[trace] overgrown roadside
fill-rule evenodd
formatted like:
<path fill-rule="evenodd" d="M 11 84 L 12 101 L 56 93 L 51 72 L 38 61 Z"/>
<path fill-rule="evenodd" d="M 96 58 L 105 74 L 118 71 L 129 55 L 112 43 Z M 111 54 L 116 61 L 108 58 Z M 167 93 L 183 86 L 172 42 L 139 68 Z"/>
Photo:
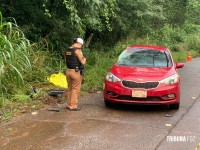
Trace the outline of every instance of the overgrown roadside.
<path fill-rule="evenodd" d="M 85 66 L 85 72 L 84 83 L 82 87 L 81 96 L 98 90 L 102 90 L 104 78 L 108 70 L 115 61 L 120 53 L 129 45 L 159 45 L 169 47 L 176 62 L 186 62 L 189 51 L 193 58 L 199 55 L 200 51 L 200 36 L 199 9 L 200 5 L 198 0 L 191 1 L 183 4 L 181 0 L 174 2 L 168 1 L 169 3 L 142 0 L 138 1 L 126 0 L 113 0 L 97 2 L 94 0 L 84 0 L 79 3 L 63 1 L 56 3 L 47 0 L 45 4 L 42 0 L 28 2 L 22 1 L 17 2 L 7 1 L 0 4 L 0 122 L 7 120 L 22 113 L 31 112 L 56 103 L 63 103 L 65 100 L 65 95 L 56 98 L 48 95 L 48 90 L 55 89 L 60 89 L 47 82 L 47 79 L 50 75 L 58 72 L 65 73 L 65 65 L 63 57 L 64 50 L 71 42 L 72 37 L 77 36 L 83 37 L 87 44 L 86 48 L 84 48 L 83 52 L 87 59 L 87 63 Z M 87 40 L 90 35 L 94 35 L 91 43 L 89 47 Z M 33 87 L 38 87 L 38 92 L 33 91 Z M 3 18 L 1 11 L 4 12 L 7 18 Z M 19 22 L 20 26 L 16 23 Z M 9 17 L 12 16 L 17 18 Z"/>
<path fill-rule="evenodd" d="M 12 100 L 11 102 L 5 101 L 7 102 L 3 105 L 5 106 L 0 109 L 0 122 L 5 121 L 7 121 L 14 117 L 16 117 L 22 114 L 27 113 L 36 112 L 41 109 L 46 109 L 51 106 L 55 106 L 56 105 L 65 103 L 65 100 L 66 96 L 64 92 L 62 95 L 56 96 L 51 96 L 47 93 L 51 90 L 66 90 L 55 86 L 50 83 L 45 83 L 43 86 L 41 82 L 32 86 L 32 90 L 29 94 L 15 95 L 15 101 Z M 82 90 L 80 96 L 81 97 L 97 91 L 98 90 L 102 90 L 103 86 L 103 81 L 105 76 L 108 69 L 115 60 L 116 59 L 115 57 L 108 59 L 110 57 L 103 58 L 109 62 L 110 63 L 103 62 L 105 63 L 100 63 L 93 68 L 90 68 L 90 65 L 86 66 L 86 72 L 84 84 L 82 86 Z M 176 61 L 181 61 L 182 59 L 182 62 L 186 61 L 188 52 L 187 51 L 185 52 L 177 52 L 173 53 L 174 57 L 178 60 Z M 199 54 L 192 50 L 192 54 L 193 58 L 197 56 Z M 37 91 L 34 90 L 33 87 L 37 88 Z"/>

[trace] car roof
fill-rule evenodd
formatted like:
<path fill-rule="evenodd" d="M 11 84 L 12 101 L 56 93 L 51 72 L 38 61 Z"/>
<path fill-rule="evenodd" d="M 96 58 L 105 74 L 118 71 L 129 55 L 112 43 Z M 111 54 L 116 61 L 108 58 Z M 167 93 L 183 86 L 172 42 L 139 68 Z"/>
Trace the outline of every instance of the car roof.
<path fill-rule="evenodd" d="M 167 51 L 168 49 L 167 48 L 163 46 L 159 46 L 147 45 L 132 45 L 127 48 L 139 48 L 152 49 L 156 50 Z"/>

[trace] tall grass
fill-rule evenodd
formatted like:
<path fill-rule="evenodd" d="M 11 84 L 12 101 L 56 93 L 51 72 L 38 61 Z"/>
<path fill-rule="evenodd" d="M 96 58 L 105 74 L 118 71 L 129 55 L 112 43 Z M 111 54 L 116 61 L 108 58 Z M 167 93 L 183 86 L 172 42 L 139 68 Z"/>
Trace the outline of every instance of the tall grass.
<path fill-rule="evenodd" d="M 51 75 L 53 73 L 62 72 L 64 69 L 65 68 L 64 63 L 64 59 L 62 58 L 60 58 L 60 56 L 54 52 L 49 52 L 48 49 L 48 43 L 44 42 L 46 41 L 44 40 L 39 43 L 35 43 L 31 45 L 31 49 L 32 51 L 31 56 L 32 70 L 31 75 L 25 77 L 27 82 L 32 83 L 41 83 L 45 82 L 47 77 Z"/>
<path fill-rule="evenodd" d="M 24 84 L 24 77 L 23 79 L 24 74 L 31 71 L 32 67 L 29 56 L 30 55 L 29 46 L 30 48 L 30 43 L 28 39 L 26 39 L 23 33 L 15 23 L 10 22 L 6 22 L 3 18 L 3 17 L 0 11 L 0 96 L 3 97 L 14 92 L 16 88 L 17 89 L 23 86 Z M 0 103 L 2 103 L 2 99 L 1 101 Z"/>

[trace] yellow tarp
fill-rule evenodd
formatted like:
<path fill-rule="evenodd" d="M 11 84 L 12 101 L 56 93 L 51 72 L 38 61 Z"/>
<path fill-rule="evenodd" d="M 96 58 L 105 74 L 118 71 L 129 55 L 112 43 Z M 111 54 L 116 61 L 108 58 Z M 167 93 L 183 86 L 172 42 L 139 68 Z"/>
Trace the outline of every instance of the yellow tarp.
<path fill-rule="evenodd" d="M 66 79 L 66 76 L 64 74 L 60 73 L 56 74 L 52 74 L 49 78 L 48 76 L 47 80 L 55 85 L 63 88 L 67 88 L 68 87 Z"/>

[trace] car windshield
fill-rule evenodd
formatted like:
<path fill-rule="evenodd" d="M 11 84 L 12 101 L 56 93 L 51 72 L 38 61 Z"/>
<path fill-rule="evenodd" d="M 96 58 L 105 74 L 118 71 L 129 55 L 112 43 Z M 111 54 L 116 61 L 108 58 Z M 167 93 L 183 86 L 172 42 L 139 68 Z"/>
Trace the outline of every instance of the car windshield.
<path fill-rule="evenodd" d="M 145 67 L 168 67 L 172 66 L 172 63 L 171 58 L 168 52 L 166 51 L 155 50 L 151 49 L 139 48 L 127 48 L 129 49 L 124 50 L 120 55 L 118 59 L 117 64 L 121 66 L 128 66 Z"/>

